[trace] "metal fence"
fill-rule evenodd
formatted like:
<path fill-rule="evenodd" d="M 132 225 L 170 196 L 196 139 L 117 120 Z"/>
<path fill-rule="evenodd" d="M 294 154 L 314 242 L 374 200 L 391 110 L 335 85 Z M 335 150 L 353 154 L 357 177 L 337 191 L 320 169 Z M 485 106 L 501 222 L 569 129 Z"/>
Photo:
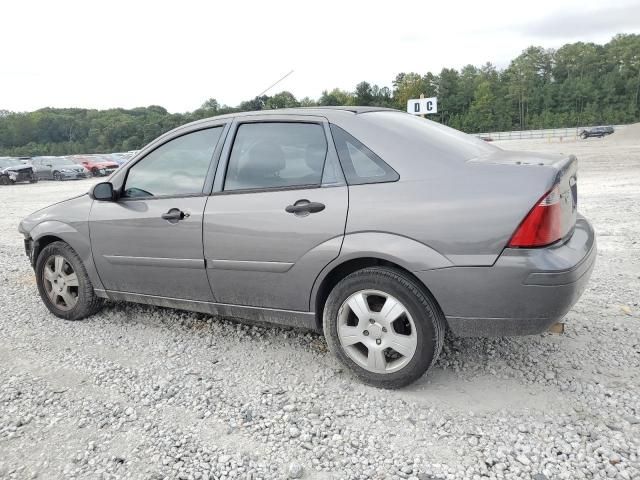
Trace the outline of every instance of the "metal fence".
<path fill-rule="evenodd" d="M 507 140 L 530 139 L 549 139 L 554 138 L 563 139 L 577 139 L 582 131 L 586 129 L 593 128 L 592 126 L 586 126 L 584 127 L 563 128 L 553 129 L 530 130 L 518 131 L 495 132 L 477 133 L 472 135 L 479 137 L 490 138 L 493 140 Z M 626 125 L 613 125 L 614 129 L 617 131 L 626 127 Z"/>

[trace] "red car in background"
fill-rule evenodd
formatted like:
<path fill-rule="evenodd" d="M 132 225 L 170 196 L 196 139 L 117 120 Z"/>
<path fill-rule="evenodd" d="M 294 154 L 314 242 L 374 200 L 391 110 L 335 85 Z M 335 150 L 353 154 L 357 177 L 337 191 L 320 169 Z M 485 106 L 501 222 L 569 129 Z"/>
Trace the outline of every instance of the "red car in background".
<path fill-rule="evenodd" d="M 91 172 L 93 176 L 107 176 L 114 172 L 119 167 L 118 163 L 110 159 L 98 155 L 94 156 L 75 156 L 71 157 L 74 162 L 82 165 Z"/>

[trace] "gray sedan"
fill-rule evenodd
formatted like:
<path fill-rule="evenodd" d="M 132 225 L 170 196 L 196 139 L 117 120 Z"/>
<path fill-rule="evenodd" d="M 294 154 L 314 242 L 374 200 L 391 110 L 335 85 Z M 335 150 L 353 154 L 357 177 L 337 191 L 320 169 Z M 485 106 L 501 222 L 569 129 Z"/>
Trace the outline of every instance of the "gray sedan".
<path fill-rule="evenodd" d="M 433 364 L 441 349 L 446 328 L 461 336 L 519 335 L 541 333 L 567 313 L 586 287 L 597 255 L 594 232 L 588 221 L 577 213 L 577 161 L 574 156 L 512 153 L 444 126 L 397 111 L 373 108 L 342 107 L 264 111 L 221 116 L 188 124 L 157 138 L 105 182 L 95 185 L 89 193 L 40 210 L 20 223 L 43 302 L 55 316 L 74 321 L 98 312 L 104 299 L 123 300 L 324 331 L 330 350 L 363 381 L 386 388 L 400 387 L 417 379 Z"/>
<path fill-rule="evenodd" d="M 75 179 L 83 179 L 92 177 L 90 172 L 81 165 L 77 164 L 67 157 L 35 157 L 31 162 L 39 180 L 58 180 L 56 181 Z"/>

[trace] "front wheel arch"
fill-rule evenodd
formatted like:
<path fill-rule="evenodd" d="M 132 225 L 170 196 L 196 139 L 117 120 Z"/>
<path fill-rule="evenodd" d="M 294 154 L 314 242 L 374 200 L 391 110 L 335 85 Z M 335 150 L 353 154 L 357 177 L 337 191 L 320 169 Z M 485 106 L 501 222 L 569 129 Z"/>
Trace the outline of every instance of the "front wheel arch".
<path fill-rule="evenodd" d="M 78 253 L 66 242 L 61 240 L 51 242 L 45 247 L 40 249 L 35 261 L 35 269 L 36 281 L 41 299 L 49 311 L 57 317 L 67 320 L 80 320 L 92 315 L 101 309 L 104 300 L 96 294 L 85 265 Z M 48 264 L 54 256 L 56 266 L 54 271 Z M 64 299 L 63 305 L 57 304 L 60 298 Z M 75 299 L 71 304 L 70 299 Z M 57 264 L 60 258 L 60 265 Z"/>
<path fill-rule="evenodd" d="M 57 241 L 64 242 L 62 238 L 52 235 L 46 235 L 41 237 L 34 241 L 33 246 L 33 250 L 31 258 L 32 262 L 32 266 L 36 267 L 35 266 L 38 257 L 41 251 L 47 246 L 52 243 Z"/>

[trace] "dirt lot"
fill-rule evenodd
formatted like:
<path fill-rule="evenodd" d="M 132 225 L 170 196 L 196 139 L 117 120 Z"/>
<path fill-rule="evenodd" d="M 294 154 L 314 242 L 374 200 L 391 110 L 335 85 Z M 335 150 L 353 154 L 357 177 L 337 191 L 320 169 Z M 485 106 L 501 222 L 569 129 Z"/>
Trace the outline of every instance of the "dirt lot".
<path fill-rule="evenodd" d="M 0 478 L 299 478 L 319 479 L 348 478 L 470 478 L 574 479 L 587 478 L 640 479 L 640 130 L 630 128 L 607 138 L 573 142 L 523 141 L 501 142 L 505 149 L 573 152 L 580 158 L 579 210 L 592 221 L 598 233 L 599 257 L 587 292 L 567 317 L 566 334 L 497 339 L 447 339 L 441 359 L 430 373 L 411 387 L 398 391 L 384 391 L 361 385 L 328 354 L 322 336 L 278 328 L 250 327 L 202 315 L 113 303 L 97 316 L 83 322 L 64 322 L 50 315 L 40 301 L 16 226 L 21 218 L 39 208 L 86 190 L 92 181 L 56 182 L 0 187 L 0 260 L 3 266 L 0 276 Z"/>

